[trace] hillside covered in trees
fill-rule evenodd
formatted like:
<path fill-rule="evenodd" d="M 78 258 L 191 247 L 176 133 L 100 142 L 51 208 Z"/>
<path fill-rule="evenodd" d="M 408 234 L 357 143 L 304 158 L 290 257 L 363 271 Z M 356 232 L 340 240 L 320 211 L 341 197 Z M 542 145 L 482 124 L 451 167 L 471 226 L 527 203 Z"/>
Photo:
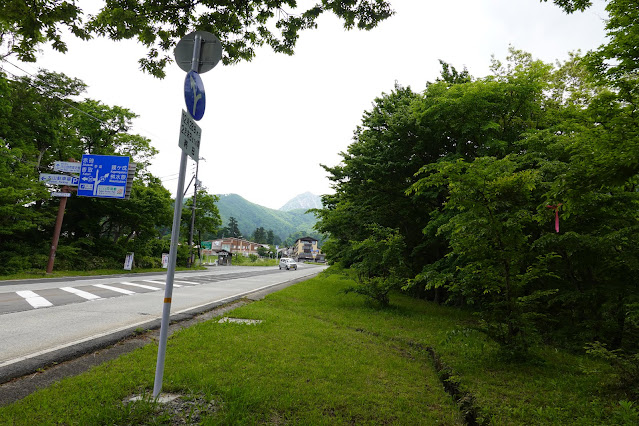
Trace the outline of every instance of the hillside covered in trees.
<path fill-rule="evenodd" d="M 231 217 L 236 218 L 240 235 L 248 237 L 253 233 L 256 228 L 263 228 L 267 230 L 272 230 L 275 235 L 279 237 L 280 241 L 284 241 L 293 234 L 300 233 L 310 233 L 316 221 L 316 217 L 311 213 L 306 213 L 306 209 L 300 209 L 285 211 L 272 209 L 252 203 L 237 194 L 225 194 L 219 196 L 218 207 L 224 226 L 228 226 Z"/>

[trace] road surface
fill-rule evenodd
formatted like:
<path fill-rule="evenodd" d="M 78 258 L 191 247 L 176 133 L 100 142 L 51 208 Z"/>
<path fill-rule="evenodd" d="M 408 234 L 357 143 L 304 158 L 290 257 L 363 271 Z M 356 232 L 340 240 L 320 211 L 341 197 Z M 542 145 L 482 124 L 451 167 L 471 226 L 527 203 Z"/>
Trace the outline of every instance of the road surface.
<path fill-rule="evenodd" d="M 0 281 L 0 380 L 15 377 L 59 359 L 63 360 L 115 341 L 130 334 L 137 328 L 145 329 L 158 326 L 162 311 L 166 274 L 125 275 L 58 279 Z M 325 268 L 312 265 L 301 265 L 297 271 L 281 271 L 276 267 L 217 267 L 204 271 L 176 272 L 175 276 L 171 310 L 172 318 L 185 313 L 205 310 L 261 290 L 314 276 Z"/>

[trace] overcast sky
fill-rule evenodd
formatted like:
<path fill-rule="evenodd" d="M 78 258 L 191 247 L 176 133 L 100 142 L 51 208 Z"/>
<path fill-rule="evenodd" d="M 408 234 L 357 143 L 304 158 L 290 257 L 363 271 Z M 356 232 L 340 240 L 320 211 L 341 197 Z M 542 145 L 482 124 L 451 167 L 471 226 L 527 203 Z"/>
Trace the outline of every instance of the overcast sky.
<path fill-rule="evenodd" d="M 320 18 L 319 29 L 302 32 L 293 57 L 272 53 L 268 47 L 258 50 L 254 61 L 231 66 L 219 65 L 202 76 L 206 93 L 206 113 L 199 123 L 202 128 L 199 177 L 210 193 L 236 193 L 254 203 L 277 209 L 295 196 L 308 191 L 320 195 L 332 191 L 321 164 L 333 166 L 340 162 L 339 152 L 346 150 L 365 110 L 369 110 L 374 98 L 393 89 L 395 82 L 421 92 L 428 81 L 434 81 L 440 74 L 439 58 L 462 70 L 465 65 L 473 77 L 487 76 L 492 54 L 498 59 L 505 59 L 509 45 L 532 53 L 534 57 L 549 62 L 566 59 L 568 51 L 593 49 L 604 42 L 605 2 L 597 0 L 587 12 L 567 15 L 551 2 L 541 3 L 536 0 L 391 0 L 396 14 L 371 31 L 345 31 L 336 17 L 327 15 Z M 180 152 L 178 141 L 181 111 L 185 106 L 183 90 L 185 73 L 175 64 L 169 65 L 166 79 L 159 80 L 140 72 L 137 60 L 147 52 L 133 41 L 121 42 L 99 39 L 84 42 L 68 38 L 69 52 L 64 55 L 45 49 L 36 64 L 20 64 L 32 74 L 39 67 L 79 78 L 89 85 L 88 97 L 130 109 L 140 116 L 135 122 L 134 132 L 150 138 L 159 152 L 150 169 L 173 194 L 177 190 Z M 195 169 L 194 161 L 189 160 L 187 183 Z"/>

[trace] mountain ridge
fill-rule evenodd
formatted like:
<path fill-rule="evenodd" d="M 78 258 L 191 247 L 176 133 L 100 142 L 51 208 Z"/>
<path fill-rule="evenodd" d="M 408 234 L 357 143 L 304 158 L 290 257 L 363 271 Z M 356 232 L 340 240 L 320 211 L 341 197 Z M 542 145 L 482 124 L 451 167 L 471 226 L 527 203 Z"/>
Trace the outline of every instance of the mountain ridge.
<path fill-rule="evenodd" d="M 296 196 L 283 205 L 279 210 L 282 211 L 288 211 L 302 209 L 307 210 L 309 209 L 322 208 L 321 197 L 310 192 L 306 192 Z"/>
<path fill-rule="evenodd" d="M 273 209 L 256 204 L 249 201 L 237 194 L 217 194 L 219 200 L 217 204 L 223 223 L 223 227 L 228 225 L 230 217 L 234 217 L 238 222 L 238 226 L 242 235 L 248 238 L 254 232 L 256 228 L 262 227 L 266 230 L 273 230 L 274 234 L 284 240 L 290 235 L 301 231 L 310 233 L 316 222 L 316 218 L 312 213 L 307 213 L 305 208 L 290 210 L 286 211 Z"/>

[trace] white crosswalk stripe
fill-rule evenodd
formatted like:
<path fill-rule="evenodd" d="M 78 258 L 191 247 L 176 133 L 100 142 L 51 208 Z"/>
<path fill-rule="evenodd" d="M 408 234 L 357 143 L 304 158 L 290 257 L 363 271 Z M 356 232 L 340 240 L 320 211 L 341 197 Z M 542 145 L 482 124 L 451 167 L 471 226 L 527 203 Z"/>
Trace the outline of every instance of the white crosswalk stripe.
<path fill-rule="evenodd" d="M 197 285 L 200 284 L 200 283 L 188 281 L 180 280 L 174 280 L 174 284 L 176 282 L 181 283 L 193 285 Z"/>
<path fill-rule="evenodd" d="M 160 290 L 160 288 L 146 285 L 133 283 L 129 282 L 120 282 L 119 284 L 131 286 L 152 290 Z"/>
<path fill-rule="evenodd" d="M 166 283 L 161 281 L 151 280 L 142 280 L 145 282 L 156 284 L 166 285 Z M 177 284 L 173 284 L 174 287 L 182 287 L 181 285 Z"/>
<path fill-rule="evenodd" d="M 123 289 L 116 287 L 111 286 L 102 284 L 96 284 L 95 287 L 101 288 L 121 293 L 131 295 L 131 294 L 135 294 L 135 292 L 129 290 Z"/>
<path fill-rule="evenodd" d="M 101 299 L 101 297 L 91 293 L 71 287 L 62 287 L 61 290 L 71 293 L 88 300 L 94 300 Z"/>
<path fill-rule="evenodd" d="M 40 296 L 34 292 L 25 290 L 23 291 L 18 291 L 16 292 L 19 296 L 24 298 L 33 308 L 37 308 L 53 306 L 53 304 L 43 297 Z"/>

